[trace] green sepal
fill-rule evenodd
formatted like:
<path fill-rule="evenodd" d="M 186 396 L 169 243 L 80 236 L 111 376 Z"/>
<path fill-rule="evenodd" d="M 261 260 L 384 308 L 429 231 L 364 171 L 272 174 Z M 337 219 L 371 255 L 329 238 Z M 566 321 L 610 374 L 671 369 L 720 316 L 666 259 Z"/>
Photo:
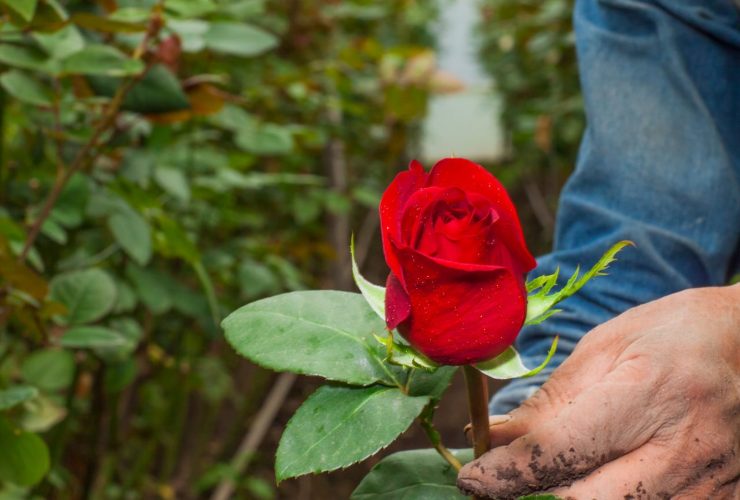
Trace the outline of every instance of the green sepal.
<path fill-rule="evenodd" d="M 578 267 L 563 287 L 558 291 L 550 293 L 557 283 L 559 268 L 552 274 L 539 276 L 527 282 L 528 301 L 525 325 L 532 325 L 540 323 L 559 311 L 551 308 L 557 303 L 573 295 L 579 290 L 593 277 L 606 275 L 605 271 L 610 263 L 614 262 L 616 254 L 626 246 L 635 244 L 625 240 L 613 245 L 588 272 L 579 277 L 580 272 Z"/>
<path fill-rule="evenodd" d="M 386 347 L 386 356 L 385 361 L 391 364 L 409 368 L 419 368 L 432 371 L 440 366 L 422 354 L 418 352 L 409 345 L 402 344 L 394 340 L 392 332 L 388 332 L 387 336 L 374 335 L 375 339 Z"/>
<path fill-rule="evenodd" d="M 547 366 L 556 351 L 559 338 L 556 335 L 549 350 L 545 360 L 539 365 L 533 369 L 527 368 L 524 364 L 518 352 L 512 347 L 507 348 L 503 353 L 493 359 L 475 364 L 475 368 L 489 377 L 500 380 L 505 380 L 515 378 L 524 378 L 534 376 Z"/>
<path fill-rule="evenodd" d="M 372 283 L 363 277 L 355 260 L 354 239 L 354 234 L 351 237 L 350 249 L 352 264 L 352 272 L 355 283 L 363 296 L 374 311 L 385 321 L 385 295 L 386 291 L 384 287 Z"/>

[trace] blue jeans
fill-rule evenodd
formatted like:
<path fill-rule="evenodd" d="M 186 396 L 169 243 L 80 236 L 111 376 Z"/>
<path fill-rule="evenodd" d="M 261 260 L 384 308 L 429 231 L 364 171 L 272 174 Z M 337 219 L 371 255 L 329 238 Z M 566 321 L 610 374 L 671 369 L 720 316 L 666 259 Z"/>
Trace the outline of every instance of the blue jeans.
<path fill-rule="evenodd" d="M 740 11 L 732 0 L 578 0 L 574 11 L 577 51 L 588 125 L 582 141 L 576 167 L 561 196 L 553 252 L 541 258 L 532 276 L 553 272 L 559 265 L 562 277 L 570 276 L 577 264 L 589 268 L 613 243 L 627 238 L 637 245 L 622 250 L 608 277 L 595 278 L 578 293 L 561 304 L 563 311 L 539 325 L 523 329 L 516 345 L 530 367 L 540 363 L 555 335 L 561 336 L 556 358 L 544 372 L 533 378 L 515 380 L 494 396 L 490 406 L 493 414 L 507 413 L 532 394 L 568 355 L 585 332 L 632 307 L 686 288 L 725 284 L 740 268 Z"/>

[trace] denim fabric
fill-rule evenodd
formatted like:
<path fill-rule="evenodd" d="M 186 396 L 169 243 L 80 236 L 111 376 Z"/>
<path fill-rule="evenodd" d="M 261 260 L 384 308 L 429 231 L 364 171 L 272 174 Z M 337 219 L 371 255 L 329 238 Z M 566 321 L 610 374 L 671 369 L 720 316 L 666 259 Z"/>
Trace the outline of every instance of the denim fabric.
<path fill-rule="evenodd" d="M 613 243 L 627 238 L 637 245 L 622 250 L 607 277 L 596 278 L 560 306 L 564 311 L 539 325 L 523 329 L 516 345 L 530 367 L 542 361 L 554 335 L 560 335 L 561 340 L 555 360 L 540 376 L 514 381 L 493 397 L 490 412 L 500 414 L 510 411 L 533 393 L 572 350 L 584 333 L 631 307 L 689 287 L 725 284 L 740 266 L 740 12 L 732 0 L 578 0 L 574 14 L 577 50 L 588 124 L 574 172 L 565 187 L 560 202 L 553 252 L 539 259 L 533 276 L 553 272 L 559 265 L 561 277 L 570 276 L 577 264 L 589 268 Z"/>

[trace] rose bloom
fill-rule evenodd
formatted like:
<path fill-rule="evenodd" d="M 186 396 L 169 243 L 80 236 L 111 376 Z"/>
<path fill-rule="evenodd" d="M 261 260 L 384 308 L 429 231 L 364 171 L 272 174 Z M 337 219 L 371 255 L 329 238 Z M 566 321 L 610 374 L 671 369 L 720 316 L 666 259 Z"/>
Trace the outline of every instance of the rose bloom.
<path fill-rule="evenodd" d="M 386 294 L 386 322 L 389 329 L 396 328 L 411 345 L 435 362 L 448 365 L 470 364 L 496 357 L 512 345 L 523 324 L 526 314 L 525 276 L 536 264 L 526 245 L 515 207 L 501 183 L 482 166 L 461 158 L 448 158 L 437 163 L 428 174 L 417 161 L 412 162 L 408 170 L 397 175 L 384 193 L 380 203 L 381 229 L 385 259 L 390 268 Z"/>

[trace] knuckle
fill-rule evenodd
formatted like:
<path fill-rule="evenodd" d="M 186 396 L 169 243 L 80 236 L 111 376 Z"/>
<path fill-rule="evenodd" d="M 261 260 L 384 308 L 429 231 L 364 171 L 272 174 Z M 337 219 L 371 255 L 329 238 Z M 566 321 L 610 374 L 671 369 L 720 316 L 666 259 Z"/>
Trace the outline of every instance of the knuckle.
<path fill-rule="evenodd" d="M 522 406 L 530 410 L 543 411 L 560 405 L 567 402 L 567 387 L 559 381 L 557 377 L 554 377 L 545 382 L 535 394 L 525 401 Z"/>

